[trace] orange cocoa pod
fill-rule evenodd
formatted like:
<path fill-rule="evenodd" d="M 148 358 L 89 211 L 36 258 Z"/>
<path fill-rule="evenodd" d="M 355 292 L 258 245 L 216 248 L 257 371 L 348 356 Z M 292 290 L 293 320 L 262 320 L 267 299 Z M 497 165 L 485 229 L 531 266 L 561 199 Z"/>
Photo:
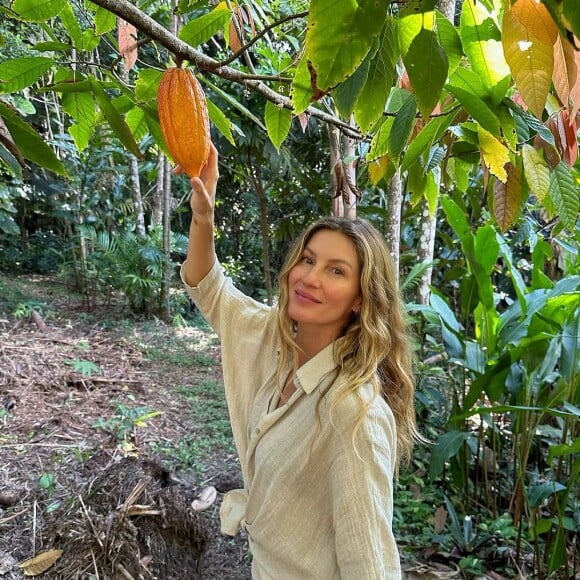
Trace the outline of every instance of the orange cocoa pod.
<path fill-rule="evenodd" d="M 167 69 L 163 74 L 158 89 L 158 111 L 161 130 L 168 149 L 176 163 L 183 168 L 190 177 L 197 177 L 206 163 L 210 148 L 210 127 L 205 94 L 200 84 L 191 69 L 175 67 Z"/>

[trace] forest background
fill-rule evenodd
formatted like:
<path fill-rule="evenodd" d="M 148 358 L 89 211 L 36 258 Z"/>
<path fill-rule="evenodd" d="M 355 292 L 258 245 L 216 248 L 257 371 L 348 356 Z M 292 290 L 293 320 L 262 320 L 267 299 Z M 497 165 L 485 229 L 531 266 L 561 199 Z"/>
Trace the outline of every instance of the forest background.
<path fill-rule="evenodd" d="M 216 211 L 218 252 L 228 272 L 245 292 L 270 303 L 275 299 L 275 275 L 291 240 L 309 221 L 326 214 L 367 217 L 382 231 L 390 244 L 415 334 L 417 351 L 417 404 L 421 430 L 434 444 L 417 448 L 411 467 L 400 477 L 395 517 L 400 541 L 412 559 L 421 546 L 452 555 L 461 574 L 571 578 L 578 574 L 577 533 L 579 522 L 580 447 L 578 210 L 579 200 L 578 124 L 580 103 L 580 5 L 573 0 L 413 0 L 394 2 L 363 0 L 212 1 L 4 0 L 0 5 L 0 269 L 8 275 L 39 272 L 59 280 L 90 309 L 121 295 L 131 317 L 153 318 L 173 328 L 197 324 L 178 282 L 178 266 L 184 255 L 189 217 L 187 178 L 175 176 L 159 126 L 156 101 L 158 82 L 167 66 L 192 66 L 206 93 L 214 140 L 220 153 L 220 184 Z M 23 304 L 18 312 L 31 316 L 35 305 Z"/>

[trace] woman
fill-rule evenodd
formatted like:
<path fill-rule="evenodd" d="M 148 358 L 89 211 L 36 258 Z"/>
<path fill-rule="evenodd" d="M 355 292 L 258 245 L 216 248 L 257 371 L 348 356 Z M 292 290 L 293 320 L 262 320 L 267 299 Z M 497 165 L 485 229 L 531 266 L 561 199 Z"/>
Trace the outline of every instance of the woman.
<path fill-rule="evenodd" d="M 189 294 L 220 337 L 225 390 L 233 433 L 242 468 L 245 489 L 226 493 L 220 511 L 223 533 L 234 535 L 242 528 L 247 531 L 253 557 L 252 574 L 255 579 L 400 579 L 399 556 L 392 530 L 393 480 L 398 465 L 408 458 L 416 435 L 413 406 L 413 387 L 410 349 L 390 256 L 379 233 L 367 221 L 327 218 L 312 224 L 295 244 L 280 275 L 278 305 L 272 308 L 243 295 L 222 272 L 215 253 L 213 212 L 218 175 L 217 152 L 213 146 L 201 177 L 192 179 L 192 218 L 187 258 L 181 272 Z"/>

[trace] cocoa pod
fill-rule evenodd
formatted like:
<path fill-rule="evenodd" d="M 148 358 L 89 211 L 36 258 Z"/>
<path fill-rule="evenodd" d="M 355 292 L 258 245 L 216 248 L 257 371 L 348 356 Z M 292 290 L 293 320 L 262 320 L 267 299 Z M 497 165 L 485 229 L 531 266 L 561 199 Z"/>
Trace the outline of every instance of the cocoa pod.
<path fill-rule="evenodd" d="M 158 113 L 162 134 L 168 149 L 175 162 L 184 169 L 190 177 L 197 177 L 206 163 L 210 148 L 210 127 L 205 94 L 192 70 L 178 67 L 168 68 L 163 74 L 158 89 Z"/>

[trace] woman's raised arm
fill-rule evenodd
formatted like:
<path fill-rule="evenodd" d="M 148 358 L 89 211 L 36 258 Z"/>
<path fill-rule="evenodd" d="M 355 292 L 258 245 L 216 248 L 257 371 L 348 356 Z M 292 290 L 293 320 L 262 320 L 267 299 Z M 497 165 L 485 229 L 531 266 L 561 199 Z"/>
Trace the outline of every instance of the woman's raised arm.
<path fill-rule="evenodd" d="M 212 143 L 208 159 L 199 177 L 195 177 L 191 179 L 192 192 L 190 200 L 190 205 L 193 213 L 190 226 L 188 248 L 186 261 L 183 265 L 183 270 L 184 281 L 191 286 L 197 286 L 202 279 L 206 276 L 213 266 L 216 259 L 214 240 L 214 212 L 217 181 L 219 177 L 218 164 L 218 152 Z M 182 172 L 179 168 L 176 173 Z"/>

